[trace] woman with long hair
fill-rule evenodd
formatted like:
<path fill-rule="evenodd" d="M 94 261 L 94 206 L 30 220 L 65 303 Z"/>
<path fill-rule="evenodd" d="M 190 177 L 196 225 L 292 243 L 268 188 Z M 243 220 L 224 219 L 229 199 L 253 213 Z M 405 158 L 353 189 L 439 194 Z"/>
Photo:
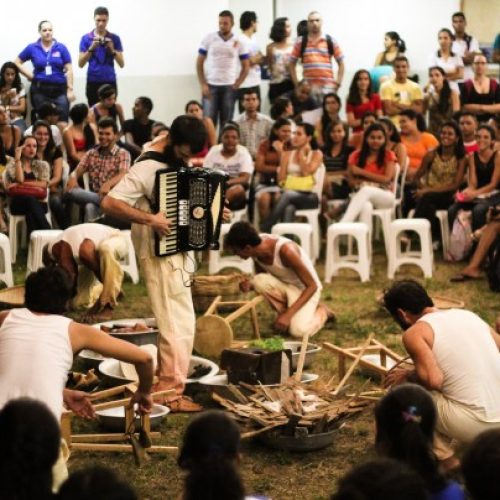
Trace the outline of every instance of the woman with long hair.
<path fill-rule="evenodd" d="M 266 57 L 269 69 L 270 77 L 269 90 L 268 94 L 271 105 L 274 103 L 275 99 L 285 93 L 295 89 L 288 70 L 290 56 L 293 48 L 293 44 L 290 38 L 292 29 L 289 19 L 285 17 L 280 17 L 275 20 L 271 28 L 270 36 L 272 43 L 268 44 L 266 48 Z"/>
<path fill-rule="evenodd" d="M 96 125 L 102 117 L 110 117 L 117 123 L 119 130 L 123 129 L 124 121 L 124 113 L 122 105 L 116 102 L 117 97 L 116 88 L 109 84 L 105 84 L 98 88 L 99 101 L 89 109 L 89 122 Z"/>
<path fill-rule="evenodd" d="M 5 107 L 11 124 L 17 126 L 23 134 L 27 127 L 24 117 L 26 112 L 26 94 L 24 86 L 21 82 L 19 69 L 14 63 L 9 61 L 3 64 L 0 70 L 0 104 Z"/>
<path fill-rule="evenodd" d="M 16 126 L 10 123 L 8 115 L 6 108 L 2 105 L 0 105 L 0 138 L 2 139 L 4 147 L 6 152 L 9 156 L 14 157 L 16 148 L 19 144 L 22 135 L 20 129 Z"/>
<path fill-rule="evenodd" d="M 439 49 L 429 57 L 429 67 L 441 67 L 445 71 L 446 77 L 450 82 L 453 89 L 458 90 L 457 81 L 463 79 L 464 65 L 462 58 L 453 52 L 452 47 L 455 36 L 448 28 L 444 28 L 439 31 L 438 35 Z"/>
<path fill-rule="evenodd" d="M 21 139 L 20 145 L 16 149 L 14 158 L 7 165 L 7 189 L 15 185 L 47 189 L 50 181 L 50 165 L 45 161 L 37 158 L 37 153 L 38 147 L 37 140 L 32 136 L 26 136 Z M 44 199 L 39 199 L 32 195 L 25 195 L 15 196 L 10 198 L 10 211 L 12 215 L 24 215 L 26 218 L 28 237 L 33 230 L 44 229 L 50 229 L 50 225 L 45 217 L 48 210 L 48 194 Z"/>
<path fill-rule="evenodd" d="M 211 147 L 217 144 L 217 138 L 214 124 L 211 118 L 203 116 L 203 107 L 199 101 L 191 100 L 186 103 L 185 110 L 185 114 L 194 116 L 202 121 L 207 131 L 207 142 L 203 150 L 193 157 L 194 159 L 193 166 L 202 165 L 204 159 Z"/>
<path fill-rule="evenodd" d="M 314 127 L 307 123 L 298 124 L 292 139 L 293 150 L 282 153 L 278 176 L 278 181 L 284 187 L 279 200 L 269 217 L 261 222 L 261 226 L 264 231 L 270 233 L 273 225 L 282 220 L 286 222 L 294 222 L 296 209 L 310 209 L 319 207 L 319 200 L 317 195 L 313 190 L 315 181 L 314 175 L 323 162 L 323 154 L 319 149 L 314 138 Z"/>
<path fill-rule="evenodd" d="M 447 210 L 453 203 L 455 194 L 464 180 L 466 157 L 461 131 L 456 122 L 451 121 L 444 124 L 441 129 L 439 146 L 433 151 L 426 154 L 414 179 L 416 183 L 416 189 L 413 193 L 416 203 L 414 218 L 427 218 L 431 224 L 432 236 L 436 249 L 439 245 L 440 225 L 435 212 L 441 209 Z"/>
<path fill-rule="evenodd" d="M 353 222 L 359 219 L 371 229 L 372 225 L 372 214 L 373 208 L 392 208 L 395 199 L 392 186 L 395 181 L 395 165 L 396 159 L 395 154 L 386 148 L 387 141 L 384 127 L 379 122 L 371 125 L 365 130 L 361 149 L 351 154 L 348 163 L 348 178 L 351 188 L 358 191 L 351 198 L 347 209 L 340 222 Z"/>
<path fill-rule="evenodd" d="M 72 122 L 63 130 L 63 142 L 65 147 L 68 163 L 71 171 L 73 171 L 88 150 L 95 146 L 97 142 L 97 129 L 95 124 L 90 124 L 88 120 L 89 107 L 84 103 L 80 103 L 75 105 L 70 109 L 69 116 Z"/>
<path fill-rule="evenodd" d="M 379 95 L 372 91 L 372 85 L 370 73 L 366 70 L 362 69 L 357 71 L 354 75 L 350 85 L 346 106 L 347 120 L 348 125 L 352 128 L 355 133 L 362 131 L 362 125 L 361 120 L 364 114 L 369 111 L 374 112 L 378 118 L 382 115 L 382 104 Z"/>
<path fill-rule="evenodd" d="M 375 445 L 378 453 L 383 456 L 397 460 L 409 466 L 418 473 L 425 483 L 431 500 L 465 500 L 465 494 L 456 482 L 447 480 L 445 476 L 440 472 L 437 459 L 433 451 L 433 441 L 436 428 L 437 414 L 435 406 L 431 396 L 424 388 L 415 384 L 403 384 L 391 390 L 378 404 L 375 409 L 376 431 Z"/>
<path fill-rule="evenodd" d="M 444 69 L 438 66 L 431 66 L 428 72 L 429 82 L 426 86 L 426 91 L 424 95 L 424 107 L 428 112 L 428 131 L 437 137 L 443 123 L 452 119 L 455 113 L 460 110 L 460 99 L 458 91 L 450 86 L 450 82 L 448 80 Z"/>
<path fill-rule="evenodd" d="M 405 146 L 401 143 L 401 136 L 394 123 L 389 117 L 381 117 L 378 121 L 385 129 L 387 141 L 386 148 L 391 151 L 395 153 L 397 162 L 400 165 L 401 173 L 407 165 L 407 154 Z"/>
<path fill-rule="evenodd" d="M 342 103 L 340 97 L 335 93 L 331 92 L 324 95 L 322 103 L 322 112 L 321 119 L 316 124 L 316 139 L 319 147 L 323 147 L 326 140 L 326 131 L 329 124 L 333 121 L 339 121 L 339 114 Z"/>
<path fill-rule="evenodd" d="M 255 170 L 258 175 L 258 182 L 255 193 L 255 197 L 257 204 L 259 215 L 259 220 L 266 220 L 272 209 L 279 198 L 280 190 L 278 183 L 278 171 L 283 153 L 291 149 L 292 126 L 290 121 L 285 119 L 277 119 L 273 125 L 270 134 L 269 139 L 262 141 L 257 152 L 255 163 Z"/>
<path fill-rule="evenodd" d="M 460 209 L 472 211 L 472 231 L 478 230 L 485 225 L 489 208 L 500 204 L 500 153 L 494 149 L 495 139 L 494 131 L 489 125 L 481 124 L 478 128 L 476 135 L 478 150 L 468 156 L 468 187 L 455 195 L 455 203 L 448 208 L 449 227 L 453 227 L 453 222 Z"/>
<path fill-rule="evenodd" d="M 397 32 L 393 31 L 385 32 L 384 41 L 384 51 L 378 54 L 375 61 L 374 66 L 392 66 L 397 56 L 403 55 L 406 51 L 406 45 Z"/>

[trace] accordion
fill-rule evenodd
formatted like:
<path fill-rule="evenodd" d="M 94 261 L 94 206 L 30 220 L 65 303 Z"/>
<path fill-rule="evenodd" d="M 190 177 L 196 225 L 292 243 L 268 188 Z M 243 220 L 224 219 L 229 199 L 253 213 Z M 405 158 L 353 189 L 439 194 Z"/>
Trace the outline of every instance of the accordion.
<path fill-rule="evenodd" d="M 155 256 L 166 256 L 191 250 L 217 249 L 219 245 L 219 238 L 224 205 L 227 175 L 221 171 L 190 167 L 170 167 L 156 171 L 155 190 L 156 208 L 158 212 L 163 212 L 172 222 L 170 235 L 161 236 L 155 233 Z"/>

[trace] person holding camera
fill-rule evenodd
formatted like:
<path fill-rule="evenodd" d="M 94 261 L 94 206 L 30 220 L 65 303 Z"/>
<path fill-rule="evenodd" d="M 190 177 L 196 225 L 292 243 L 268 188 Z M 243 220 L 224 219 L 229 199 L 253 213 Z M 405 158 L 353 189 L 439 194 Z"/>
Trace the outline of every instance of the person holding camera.
<path fill-rule="evenodd" d="M 80 51 L 78 63 L 81 69 L 88 63 L 86 90 L 86 94 L 89 106 L 90 107 L 98 102 L 98 89 L 104 84 L 108 84 L 113 86 L 117 90 L 116 74 L 114 66 L 115 60 L 122 69 L 124 66 L 123 49 L 121 41 L 119 36 L 106 30 L 109 18 L 109 10 L 105 7 L 97 7 L 94 12 L 95 29 L 81 38 L 80 45 Z"/>

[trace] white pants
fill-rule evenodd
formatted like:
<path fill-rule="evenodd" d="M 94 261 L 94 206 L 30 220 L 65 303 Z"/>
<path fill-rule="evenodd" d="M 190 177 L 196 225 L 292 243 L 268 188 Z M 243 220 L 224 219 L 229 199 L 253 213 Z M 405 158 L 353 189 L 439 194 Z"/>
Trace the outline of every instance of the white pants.
<path fill-rule="evenodd" d="M 359 219 L 359 221 L 365 223 L 368 227 L 371 234 L 372 228 L 372 213 L 374 208 L 377 209 L 391 208 L 393 206 L 395 198 L 393 192 L 388 190 L 373 186 L 363 186 L 351 199 L 345 213 L 340 222 L 354 222 Z"/>

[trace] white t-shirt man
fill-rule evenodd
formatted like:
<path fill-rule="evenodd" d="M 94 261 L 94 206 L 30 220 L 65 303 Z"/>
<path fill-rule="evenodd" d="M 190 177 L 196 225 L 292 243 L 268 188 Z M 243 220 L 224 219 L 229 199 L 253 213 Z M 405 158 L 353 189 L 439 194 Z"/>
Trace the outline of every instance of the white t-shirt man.
<path fill-rule="evenodd" d="M 204 37 L 200 45 L 199 52 L 202 56 L 206 56 L 204 67 L 206 81 L 209 85 L 222 86 L 233 85 L 236 81 L 239 74 L 240 65 L 239 60 L 248 59 L 249 55 L 247 46 L 241 38 L 233 34 L 226 40 L 220 36 L 218 32 L 208 34 Z"/>
<path fill-rule="evenodd" d="M 469 47 L 467 43 L 464 39 L 455 39 L 452 44 L 452 51 L 458 56 L 462 58 L 467 50 L 470 52 L 478 53 L 480 52 L 479 43 L 477 39 L 471 36 Z M 472 66 L 473 65 L 469 64 L 464 66 L 464 75 L 463 80 L 459 80 L 460 82 L 468 80 L 473 78 L 474 74 L 473 73 Z"/>
<path fill-rule="evenodd" d="M 226 173 L 231 177 L 237 177 L 244 173 L 251 175 L 253 174 L 254 168 L 253 162 L 250 154 L 247 148 L 241 145 L 237 145 L 236 153 L 232 157 L 227 158 L 222 155 L 223 145 L 220 144 L 212 146 L 203 163 L 203 167 L 207 168 L 220 170 Z"/>
<path fill-rule="evenodd" d="M 247 76 L 239 88 L 243 89 L 259 86 L 261 82 L 261 68 L 259 64 L 251 65 Z M 258 54 L 261 50 L 259 44 L 257 43 L 255 35 L 249 38 L 246 34 L 241 34 L 240 39 L 246 46 L 248 48 L 249 56 L 253 57 Z"/>

